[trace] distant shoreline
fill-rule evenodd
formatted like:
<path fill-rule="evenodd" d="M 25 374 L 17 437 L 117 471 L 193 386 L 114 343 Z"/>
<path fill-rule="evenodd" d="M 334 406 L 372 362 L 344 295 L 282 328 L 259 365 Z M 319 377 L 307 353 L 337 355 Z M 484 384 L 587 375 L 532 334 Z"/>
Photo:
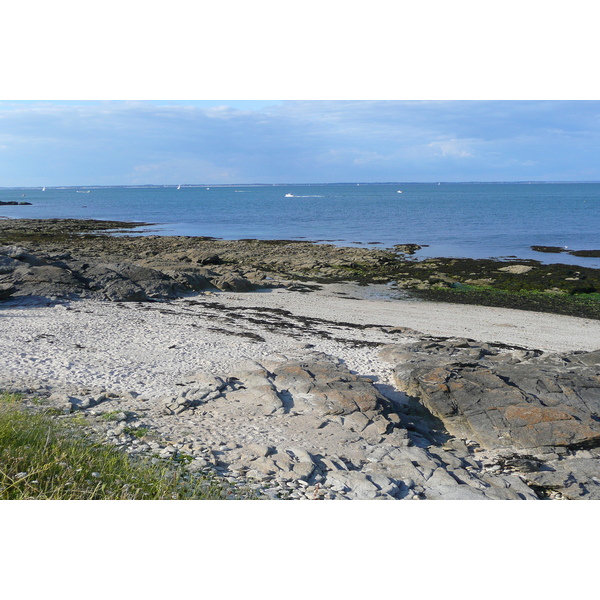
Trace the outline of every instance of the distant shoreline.
<path fill-rule="evenodd" d="M 314 182 L 304 183 L 290 182 L 268 183 L 195 183 L 145 184 L 112 184 L 108 185 L 86 184 L 51 186 L 45 186 L 46 189 L 91 189 L 114 188 L 150 188 L 181 187 L 254 187 L 299 186 L 336 186 L 359 185 L 450 185 L 505 185 L 509 184 L 520 185 L 531 185 L 542 184 L 546 185 L 579 184 L 599 184 L 600 180 L 562 181 L 529 180 L 519 180 L 517 181 L 399 181 L 375 182 Z M 44 186 L 0 186 L 0 190 L 33 190 L 42 188 Z"/>

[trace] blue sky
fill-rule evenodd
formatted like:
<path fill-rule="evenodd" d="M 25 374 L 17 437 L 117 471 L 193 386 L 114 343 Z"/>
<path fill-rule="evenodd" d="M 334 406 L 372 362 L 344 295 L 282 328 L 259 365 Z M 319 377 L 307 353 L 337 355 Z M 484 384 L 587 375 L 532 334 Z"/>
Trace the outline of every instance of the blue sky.
<path fill-rule="evenodd" d="M 415 181 L 600 180 L 600 101 L 555 100 L 493 101 L 398 101 L 394 100 L 204 101 L 37 101 L 0 101 L 0 186 L 108 185 L 137 184 Z"/>

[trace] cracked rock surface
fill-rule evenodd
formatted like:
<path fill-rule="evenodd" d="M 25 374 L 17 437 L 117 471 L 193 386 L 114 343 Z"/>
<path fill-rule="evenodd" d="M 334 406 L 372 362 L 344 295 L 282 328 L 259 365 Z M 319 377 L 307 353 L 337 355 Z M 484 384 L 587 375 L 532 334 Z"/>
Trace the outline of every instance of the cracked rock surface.
<path fill-rule="evenodd" d="M 503 353 L 498 345 L 483 344 L 464 339 L 449 339 L 432 341 L 420 341 L 403 347 L 389 346 L 382 350 L 382 357 L 396 364 L 393 377 L 398 388 L 419 399 L 432 414 L 441 420 L 452 435 L 477 441 L 485 450 L 492 451 L 504 467 L 509 466 L 521 473 L 527 483 L 544 494 L 551 490 L 570 498 L 600 498 L 600 490 L 598 477 L 600 445 L 600 351 L 549 354 L 523 349 Z"/>

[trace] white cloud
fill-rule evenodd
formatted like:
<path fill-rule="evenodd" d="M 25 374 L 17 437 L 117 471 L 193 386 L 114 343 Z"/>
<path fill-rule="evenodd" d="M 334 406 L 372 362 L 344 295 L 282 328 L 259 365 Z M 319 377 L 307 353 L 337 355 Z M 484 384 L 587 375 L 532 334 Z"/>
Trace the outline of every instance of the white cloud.
<path fill-rule="evenodd" d="M 437 155 L 440 155 L 444 157 L 461 157 L 459 158 L 473 157 L 472 149 L 471 148 L 472 142 L 466 140 L 454 139 L 447 140 L 439 141 L 428 143 L 427 146 L 433 149 Z"/>

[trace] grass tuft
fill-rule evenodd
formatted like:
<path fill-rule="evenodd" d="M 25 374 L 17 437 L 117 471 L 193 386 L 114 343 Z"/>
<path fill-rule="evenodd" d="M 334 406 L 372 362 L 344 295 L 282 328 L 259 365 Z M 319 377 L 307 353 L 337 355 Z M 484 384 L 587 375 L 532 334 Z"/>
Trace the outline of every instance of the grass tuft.
<path fill-rule="evenodd" d="M 152 463 L 150 459 L 133 457 L 118 449 L 95 441 L 79 427 L 47 414 L 27 412 L 21 404 L 19 394 L 0 393 L 0 500 L 101 500 L 222 499 L 231 496 L 230 492 L 214 478 L 189 474 L 177 464 L 160 462 Z"/>

